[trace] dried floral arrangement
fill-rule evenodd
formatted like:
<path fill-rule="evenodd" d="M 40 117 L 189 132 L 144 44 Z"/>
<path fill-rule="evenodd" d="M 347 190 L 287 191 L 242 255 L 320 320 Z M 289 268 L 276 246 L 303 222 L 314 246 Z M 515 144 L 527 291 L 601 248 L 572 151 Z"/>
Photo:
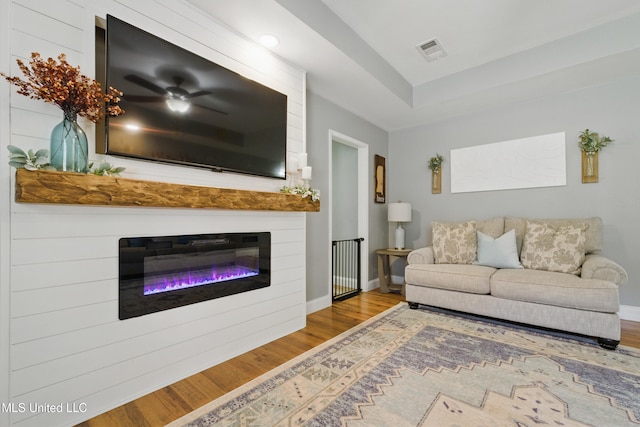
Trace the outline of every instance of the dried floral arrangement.
<path fill-rule="evenodd" d="M 117 104 L 123 94 L 111 86 L 107 92 L 103 92 L 100 83 L 82 74 L 79 67 L 73 67 L 67 62 L 65 53 L 58 56 L 58 61 L 51 58 L 44 60 L 38 52 L 33 52 L 28 66 L 18 59 L 17 62 L 26 80 L 0 73 L 9 82 L 18 86 L 18 93 L 34 99 L 39 99 L 56 105 L 63 110 L 65 117 L 69 120 L 75 121 L 78 115 L 96 123 L 105 113 L 111 116 L 117 116 L 125 112 Z"/>

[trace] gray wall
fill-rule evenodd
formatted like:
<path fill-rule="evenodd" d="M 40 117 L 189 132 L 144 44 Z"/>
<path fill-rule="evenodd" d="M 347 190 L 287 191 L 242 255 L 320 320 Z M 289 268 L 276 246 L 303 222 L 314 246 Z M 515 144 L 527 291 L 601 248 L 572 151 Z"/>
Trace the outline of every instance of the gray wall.
<path fill-rule="evenodd" d="M 332 153 L 332 213 L 333 217 L 332 224 L 333 228 L 332 233 L 332 240 L 341 240 L 358 238 L 358 225 L 358 153 L 356 148 L 334 141 L 332 144 L 333 148 Z"/>
<path fill-rule="evenodd" d="M 640 132 L 638 124 L 640 117 L 640 76 L 602 84 L 596 87 L 541 98 L 525 104 L 519 104 L 421 127 L 390 133 L 389 194 L 394 199 L 399 198 L 413 203 L 413 221 L 406 226 L 407 246 L 424 247 L 430 237 L 430 222 L 435 219 L 460 220 L 505 215 L 540 217 L 576 217 L 601 216 L 604 223 L 604 253 L 624 267 L 629 274 L 629 284 L 621 288 L 621 305 L 640 306 L 640 267 L 637 250 L 640 239 L 640 188 L 638 184 L 638 168 L 640 157 Z M 551 133 L 566 131 L 567 185 L 560 187 L 450 194 L 449 150 Z M 599 183 L 582 184 L 580 152 L 577 144 L 579 132 L 587 128 L 613 138 L 615 142 L 600 153 Z M 445 156 L 442 193 L 434 196 L 430 191 L 430 172 L 427 167 L 428 159 L 438 153 Z"/>
<path fill-rule="evenodd" d="M 309 163 L 313 168 L 312 187 L 321 190 L 321 212 L 307 214 L 307 301 L 312 301 L 329 295 L 330 283 L 330 267 L 329 250 L 331 243 L 329 224 L 330 213 L 326 206 L 326 199 L 330 193 L 328 172 L 331 160 L 329 154 L 329 131 L 332 130 L 360 141 L 369 145 L 369 169 L 373 171 L 374 154 L 379 154 L 387 158 L 388 152 L 388 133 L 374 125 L 319 96 L 308 92 L 307 97 L 307 150 L 309 157 Z M 371 171 L 369 185 L 369 248 L 371 253 L 369 257 L 369 279 L 377 278 L 377 271 L 374 250 L 387 246 L 388 234 L 385 204 L 375 204 L 373 200 L 374 180 Z"/>

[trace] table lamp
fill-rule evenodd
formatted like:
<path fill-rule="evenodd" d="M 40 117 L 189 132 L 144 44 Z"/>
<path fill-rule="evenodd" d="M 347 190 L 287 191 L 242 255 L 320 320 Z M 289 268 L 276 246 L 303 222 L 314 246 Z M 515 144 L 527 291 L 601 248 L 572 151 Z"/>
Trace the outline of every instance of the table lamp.
<path fill-rule="evenodd" d="M 397 222 L 397 227 L 395 231 L 395 249 L 404 249 L 405 239 L 405 231 L 402 227 L 402 222 L 410 222 L 412 217 L 411 212 L 411 203 L 406 203 L 399 202 L 395 203 L 389 203 L 388 208 L 388 222 Z"/>

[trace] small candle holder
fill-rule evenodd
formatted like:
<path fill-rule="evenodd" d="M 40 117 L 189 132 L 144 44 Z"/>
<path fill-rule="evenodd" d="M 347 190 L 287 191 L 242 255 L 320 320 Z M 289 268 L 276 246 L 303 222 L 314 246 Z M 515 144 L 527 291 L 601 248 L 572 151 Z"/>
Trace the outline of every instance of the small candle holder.
<path fill-rule="evenodd" d="M 289 182 L 291 187 L 302 185 L 309 188 L 309 182 L 312 178 L 312 167 L 307 165 L 308 156 L 307 153 L 298 153 L 297 156 L 291 156 L 288 161 Z"/>

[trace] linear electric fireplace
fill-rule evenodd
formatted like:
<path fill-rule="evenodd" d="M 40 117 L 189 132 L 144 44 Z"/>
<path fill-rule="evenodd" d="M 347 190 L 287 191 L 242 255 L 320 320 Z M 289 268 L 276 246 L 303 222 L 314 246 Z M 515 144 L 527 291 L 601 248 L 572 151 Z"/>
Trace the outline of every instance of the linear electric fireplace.
<path fill-rule="evenodd" d="M 199 302 L 270 286 L 270 232 L 256 232 L 254 233 L 236 233 L 149 237 L 121 238 L 119 244 L 119 319 L 126 319 Z"/>

